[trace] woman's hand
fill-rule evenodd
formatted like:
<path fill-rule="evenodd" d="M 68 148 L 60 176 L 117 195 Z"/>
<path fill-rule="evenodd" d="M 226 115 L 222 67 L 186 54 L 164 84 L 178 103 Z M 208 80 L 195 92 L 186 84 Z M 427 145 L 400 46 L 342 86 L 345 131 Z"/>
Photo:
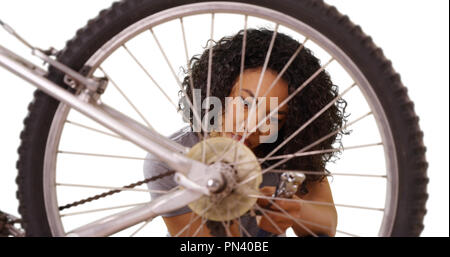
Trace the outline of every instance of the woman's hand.
<path fill-rule="evenodd" d="M 302 205 L 300 201 L 272 200 L 273 204 L 267 199 L 259 198 L 257 203 L 260 207 L 264 209 L 268 208 L 269 211 L 264 210 L 265 216 L 264 213 L 258 223 L 259 227 L 264 230 L 278 235 L 279 234 L 285 233 L 285 231 L 296 223 L 293 219 L 300 219 Z M 275 187 L 267 187 L 267 186 L 260 189 L 261 193 L 269 197 L 273 195 L 275 191 Z M 294 195 L 291 199 L 295 199 L 300 200 L 298 196 Z"/>

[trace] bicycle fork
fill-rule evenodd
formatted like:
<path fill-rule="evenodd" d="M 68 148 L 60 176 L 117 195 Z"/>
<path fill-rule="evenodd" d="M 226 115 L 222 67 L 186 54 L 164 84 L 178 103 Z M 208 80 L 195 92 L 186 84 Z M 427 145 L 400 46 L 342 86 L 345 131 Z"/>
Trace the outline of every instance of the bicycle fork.
<path fill-rule="evenodd" d="M 157 199 L 141 207 L 137 207 L 89 224 L 73 231 L 72 236 L 106 236 L 144 220 L 151 219 L 157 215 L 177 209 L 198 199 L 208 191 L 208 181 L 215 178 L 214 172 L 210 172 L 210 167 L 198 161 L 192 160 L 184 155 L 189 149 L 164 137 L 150 127 L 146 127 L 111 107 L 101 102 L 99 97 L 105 90 L 108 82 L 106 78 L 95 79 L 86 77 L 53 58 L 57 52 L 53 47 L 46 51 L 34 47 L 21 37 L 9 26 L 0 20 L 0 25 L 30 49 L 32 54 L 65 74 L 65 82 L 70 86 L 77 89 L 80 94 L 73 94 L 46 78 L 47 71 L 37 66 L 4 47 L 0 44 L 0 65 L 9 71 L 30 83 L 48 95 L 78 111 L 107 128 L 168 164 L 173 170 L 177 171 L 180 177 L 185 178 L 185 182 L 195 181 L 195 185 L 187 183 L 186 188 Z"/>

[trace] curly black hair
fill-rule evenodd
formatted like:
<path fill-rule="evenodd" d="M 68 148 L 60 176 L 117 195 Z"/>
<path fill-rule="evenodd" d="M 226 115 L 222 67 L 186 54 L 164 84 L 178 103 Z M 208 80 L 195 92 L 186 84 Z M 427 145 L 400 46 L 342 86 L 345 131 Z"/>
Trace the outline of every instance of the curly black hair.
<path fill-rule="evenodd" d="M 338 86 L 333 84 L 327 72 L 323 71 L 299 93 L 289 101 L 286 122 L 279 132 L 277 142 L 261 144 L 254 149 L 255 156 L 264 157 L 331 101 L 338 96 Z M 222 100 L 222 106 L 225 102 L 224 99 L 229 95 L 240 74 L 241 56 L 244 31 L 240 30 L 236 35 L 224 37 L 212 46 L 213 54 L 211 76 L 210 96 L 215 96 Z M 347 116 L 345 112 L 347 102 L 340 98 L 337 102 L 279 150 L 276 154 L 289 154 L 294 153 L 313 142 L 345 125 Z M 320 61 L 308 48 L 304 47 L 297 56 L 282 77 L 288 85 L 288 94 L 292 93 L 317 71 L 321 66 Z M 266 28 L 247 29 L 247 36 L 244 69 L 249 69 L 262 67 L 274 32 Z M 324 177 L 325 166 L 328 161 L 334 161 L 337 157 L 338 152 L 334 152 L 293 158 L 277 168 L 289 170 L 297 170 L 316 171 L 322 173 L 317 175 L 308 174 L 300 190 L 300 194 L 309 193 L 305 186 L 311 181 L 321 181 Z M 270 57 L 267 68 L 279 73 L 301 44 L 290 36 L 278 32 Z M 193 57 L 189 62 L 194 88 L 201 90 L 201 103 L 206 98 L 208 69 L 209 50 L 205 48 L 204 52 Z M 338 144 L 338 148 L 342 147 L 341 139 L 343 134 L 348 134 L 348 131 L 343 130 L 309 150 L 331 149 L 334 144 Z M 186 75 L 182 83 L 187 95 L 192 102 L 193 98 L 189 73 L 184 68 Z M 180 102 L 180 108 L 189 115 L 190 110 L 185 98 L 181 97 Z M 192 114 L 188 116 L 192 125 L 193 119 Z M 205 110 L 201 110 L 201 117 L 205 116 Z M 271 165 L 271 161 L 266 161 L 265 166 Z"/>

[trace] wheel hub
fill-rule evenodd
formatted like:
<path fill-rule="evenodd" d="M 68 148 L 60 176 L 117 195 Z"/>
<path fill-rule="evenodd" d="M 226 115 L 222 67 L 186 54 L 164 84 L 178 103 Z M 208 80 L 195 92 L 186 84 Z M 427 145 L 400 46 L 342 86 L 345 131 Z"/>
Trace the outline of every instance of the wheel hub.
<path fill-rule="evenodd" d="M 257 194 L 262 178 L 260 165 L 256 157 L 250 149 L 244 145 L 230 138 L 222 137 L 214 137 L 206 140 L 206 143 L 202 142 L 197 143 L 187 154 L 187 156 L 198 161 L 202 161 L 203 157 L 203 148 L 205 145 L 205 163 L 210 165 L 209 172 L 214 172 L 221 175 L 222 180 L 211 179 L 208 183 L 211 195 L 203 197 L 193 202 L 188 205 L 193 212 L 210 220 L 219 221 L 231 220 L 239 217 L 246 213 L 256 202 L 256 198 L 247 196 L 250 194 Z M 255 178 L 243 184 L 239 184 L 249 178 Z M 205 211 L 211 205 L 212 207 Z"/>

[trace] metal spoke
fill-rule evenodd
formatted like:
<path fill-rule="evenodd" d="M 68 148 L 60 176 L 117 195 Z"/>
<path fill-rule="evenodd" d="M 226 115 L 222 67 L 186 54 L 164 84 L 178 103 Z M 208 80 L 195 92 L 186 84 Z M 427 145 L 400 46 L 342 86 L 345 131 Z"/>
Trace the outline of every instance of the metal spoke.
<path fill-rule="evenodd" d="M 242 76 L 244 71 L 245 65 L 246 48 L 247 38 L 248 15 L 245 15 L 244 22 L 244 30 L 242 46 L 241 55 L 240 73 L 239 84 L 239 96 L 241 96 L 242 90 L 243 76 Z"/>
<path fill-rule="evenodd" d="M 291 216 L 293 220 L 296 220 L 303 223 L 318 227 L 324 229 L 330 230 L 333 229 L 329 226 L 323 225 L 313 222 L 298 218 L 296 219 Z M 282 213 L 268 209 L 264 209 L 260 207 L 261 212 L 267 212 L 272 214 L 281 216 L 286 218 L 290 218 L 290 217 L 283 213 Z"/>
<path fill-rule="evenodd" d="M 275 160 L 280 159 L 300 157 L 313 155 L 326 153 L 342 151 L 347 150 L 351 150 L 363 148 L 376 146 L 383 145 L 383 144 L 384 143 L 381 142 L 377 143 L 368 144 L 352 146 L 347 147 L 337 148 L 328 149 L 311 151 L 299 153 L 290 154 L 275 156 L 273 156 L 269 158 L 260 158 L 257 160 L 261 163 L 260 164 L 267 160 Z M 235 162 L 230 165 L 237 165 L 254 162 L 255 161 L 243 161 L 241 162 Z"/>
<path fill-rule="evenodd" d="M 172 65 L 159 41 L 155 33 L 151 27 L 149 30 L 151 33 L 157 45 L 167 64 L 173 76 L 180 88 L 182 88 L 182 84 L 179 79 Z"/>
<path fill-rule="evenodd" d="M 150 159 L 139 157 L 133 157 L 129 156 L 113 155 L 103 154 L 93 153 L 79 152 L 67 151 L 63 151 L 59 150 L 58 153 L 63 154 L 77 155 L 88 156 L 98 157 L 113 158 L 123 159 L 138 160 L 148 160 Z"/>
<path fill-rule="evenodd" d="M 282 208 L 275 202 L 270 199 L 268 199 L 269 202 L 286 215 L 287 215 L 287 217 L 291 218 L 294 222 L 305 230 L 310 234 L 314 236 L 315 237 L 317 237 L 317 235 L 304 225 L 303 222 L 301 222 L 296 219 Z"/>
<path fill-rule="evenodd" d="M 228 237 L 232 237 L 232 235 L 229 228 L 229 224 L 228 222 L 226 223 L 223 221 L 221 221 L 222 225 L 224 228 L 226 232 L 227 236 Z"/>
<path fill-rule="evenodd" d="M 191 103 L 189 98 L 188 97 L 184 90 L 184 95 L 185 95 L 188 101 L 189 104 L 190 102 L 192 106 L 193 104 L 193 108 L 191 108 L 193 111 L 194 118 L 196 118 L 198 123 L 202 128 L 202 124 L 203 125 L 199 116 L 199 112 L 196 108 L 197 105 L 196 100 L 194 96 L 194 84 L 192 76 L 192 68 L 191 70 L 189 55 L 188 50 L 187 43 L 184 26 L 183 18 L 181 16 L 180 21 L 180 23 L 182 31 L 184 47 L 186 60 L 186 63 L 188 70 L 189 81 L 192 94 L 193 94 L 193 103 Z"/>
<path fill-rule="evenodd" d="M 187 96 L 185 89 L 183 87 L 181 82 L 177 76 L 165 52 L 158 39 L 156 35 L 152 29 L 150 29 L 151 34 L 152 34 L 154 39 L 158 46 L 160 51 L 164 57 L 165 60 L 171 71 L 171 72 L 179 87 L 182 92 L 186 97 L 189 107 L 192 111 L 194 116 L 198 122 L 202 125 L 200 117 L 198 115 L 198 111 Z M 183 34 L 183 38 L 185 42 L 185 51 L 187 55 L 187 49 L 184 32 L 184 27 L 181 19 Z M 193 83 L 192 79 L 191 74 L 189 74 L 191 83 L 191 88 L 193 94 Z M 211 145 L 210 147 L 214 150 L 212 151 L 216 152 L 214 148 Z M 189 60 L 188 63 L 188 69 L 190 70 L 189 64 Z M 192 98 L 195 99 L 195 97 Z M 193 124 L 190 125 L 193 126 Z"/>
<path fill-rule="evenodd" d="M 264 76 L 267 69 L 268 65 L 271 55 L 276 38 L 276 37 L 278 33 L 279 24 L 277 23 L 273 32 L 272 38 L 267 52 L 266 55 L 261 74 L 258 81 L 257 88 L 255 94 L 254 104 L 256 103 L 256 99 L 259 95 L 259 94 L 263 80 L 264 80 Z"/>
<path fill-rule="evenodd" d="M 183 227 L 183 229 L 178 232 L 175 236 L 175 237 L 179 237 L 185 230 L 191 227 L 193 223 L 197 221 L 201 216 L 198 216 L 198 215 L 193 219 L 191 219 L 189 223 Z"/>
<path fill-rule="evenodd" d="M 358 209 L 362 209 L 374 211 L 379 211 L 384 212 L 384 208 L 378 208 L 362 206 L 351 205 L 343 204 L 335 204 L 336 207 L 351 208 Z"/>
<path fill-rule="evenodd" d="M 208 65 L 207 82 L 206 103 L 206 121 L 208 125 L 206 129 L 203 134 L 203 139 L 202 158 L 202 162 L 205 163 L 206 153 L 206 149 L 205 145 L 207 137 L 208 137 L 209 119 L 209 113 L 210 103 L 209 98 L 210 94 L 211 80 L 212 73 L 213 49 L 212 44 L 214 36 L 214 27 L 215 15 L 216 14 L 212 13 L 211 20 L 211 27 L 209 45 Z"/>
<path fill-rule="evenodd" d="M 228 204 L 227 209 L 227 215 L 226 228 L 227 232 L 230 236 L 231 238 L 232 236 L 230 229 L 230 207 Z"/>
<path fill-rule="evenodd" d="M 203 228 L 207 221 L 207 219 L 202 216 L 201 215 L 201 219 L 202 221 L 200 225 L 196 230 L 192 236 L 192 237 L 196 237 L 200 231 L 203 231 Z"/>
<path fill-rule="evenodd" d="M 100 66 L 99 68 L 102 72 L 107 78 L 123 97 L 134 110 L 141 118 L 146 124 L 147 126 L 153 130 L 155 130 L 144 116 L 138 109 L 125 94 L 113 79 L 106 73 L 104 69 Z"/>
<path fill-rule="evenodd" d="M 266 55 L 261 74 L 258 82 L 257 87 L 250 111 L 250 113 L 247 120 L 247 127 L 244 131 L 243 138 L 242 142 L 244 142 L 245 138 L 246 138 L 249 124 L 249 121 L 251 121 L 254 114 L 256 110 L 256 105 L 260 90 L 264 77 L 271 55 L 275 41 L 278 32 L 279 24 L 277 23 L 275 27 L 269 47 L 267 52 Z"/>
<path fill-rule="evenodd" d="M 242 44 L 241 59 L 240 69 L 239 84 L 239 96 L 243 95 L 242 94 L 243 75 L 245 66 L 246 47 L 247 41 L 247 37 L 248 15 L 245 15 L 244 24 L 244 32 Z M 231 146 L 234 145 L 233 149 L 235 149 L 234 162 L 236 162 L 237 155 L 236 150 L 235 144 L 233 144 L 234 140 L 233 141 L 229 143 L 227 147 L 225 148 L 224 149 L 220 156 L 219 160 L 215 162 L 220 162 L 225 156 L 228 152 Z M 234 135 L 232 139 L 236 139 L 236 135 Z M 241 125 L 242 127 L 244 124 L 244 120 Z"/>
<path fill-rule="evenodd" d="M 297 153 L 301 153 L 304 152 L 322 142 L 332 136 L 349 127 L 368 116 L 372 114 L 372 112 L 367 112 L 369 113 L 365 114 L 351 122 L 340 128 L 334 131 L 305 147 L 298 151 Z M 267 168 L 262 171 L 261 174 L 256 174 L 253 176 L 237 184 L 239 185 L 236 186 L 240 186 L 244 184 L 269 171 L 290 160 L 290 158 L 286 158 L 286 159 L 281 160 Z"/>
<path fill-rule="evenodd" d="M 242 224 L 241 221 L 241 217 L 238 217 L 238 223 L 241 231 L 245 233 L 244 234 L 248 237 L 251 237 L 251 235 L 245 228 Z"/>
<path fill-rule="evenodd" d="M 384 211 L 384 209 L 382 208 L 376 208 L 372 207 L 360 206 L 344 204 L 329 203 L 329 202 L 316 201 L 300 199 L 283 198 L 275 197 L 270 197 L 262 195 L 248 195 L 248 197 L 258 198 L 270 200 L 272 199 L 274 200 L 287 201 L 299 203 L 313 204 L 316 205 L 331 206 L 349 208 L 362 209 L 376 211 Z"/>
<path fill-rule="evenodd" d="M 346 176 L 365 177 L 383 178 L 387 178 L 387 176 L 385 175 L 368 174 L 348 173 L 327 172 L 323 171 L 312 171 L 292 170 L 284 170 L 274 169 L 269 172 L 279 173 L 290 172 L 296 172 L 308 175 L 327 176 Z"/>
<path fill-rule="evenodd" d="M 194 212 L 191 212 L 190 219 L 189 223 L 190 221 L 190 223 L 193 222 L 194 216 L 195 216 Z M 189 229 L 187 233 L 188 233 L 188 236 L 191 232 L 192 226 L 189 226 Z"/>
<path fill-rule="evenodd" d="M 77 215 L 89 213 L 105 211 L 110 210 L 116 209 L 123 208 L 131 207 L 141 205 L 148 204 L 148 202 L 141 202 L 143 203 L 139 203 L 124 205 L 111 207 L 95 209 L 83 211 L 68 213 L 64 214 L 60 214 L 60 217 L 64 217 Z"/>
<path fill-rule="evenodd" d="M 272 225 L 273 226 L 277 229 L 280 234 L 284 233 L 279 226 L 275 223 L 271 217 L 267 215 L 266 210 L 265 210 L 262 208 L 257 204 L 255 204 L 254 207 L 260 211 L 267 219 Z"/>
<path fill-rule="evenodd" d="M 150 218 L 149 220 L 145 221 L 141 226 L 130 235 L 130 237 L 133 237 L 147 225 L 151 220 Z"/>
<path fill-rule="evenodd" d="M 144 72 L 149 78 L 158 88 L 160 91 L 168 100 L 176 109 L 178 108 L 177 106 L 167 94 L 161 87 L 154 79 L 150 74 L 148 71 L 134 55 L 128 48 L 124 43 L 122 46 L 126 51 Z"/>
<path fill-rule="evenodd" d="M 90 185 L 78 184 L 60 183 L 56 183 L 56 186 L 73 187 L 89 188 L 100 189 L 118 190 L 125 191 L 143 192 L 150 193 L 154 193 L 165 194 L 169 192 L 170 191 L 156 190 L 143 189 L 135 188 L 115 187 L 107 186 L 100 186 Z"/>
<path fill-rule="evenodd" d="M 114 134 L 102 131 L 103 130 L 96 129 L 82 124 L 68 120 L 66 120 L 66 123 L 83 128 L 96 132 L 113 137 L 120 139 L 125 140 L 124 138 Z"/>
<path fill-rule="evenodd" d="M 340 148 L 330 149 L 312 151 L 300 153 L 291 154 L 276 156 L 271 157 L 266 159 L 267 158 L 262 159 L 261 163 L 265 161 L 266 160 L 274 160 L 281 159 L 298 157 L 307 156 L 313 155 L 326 153 L 335 152 L 343 150 L 351 150 L 369 147 L 384 145 L 380 142 L 378 143 L 368 144 L 353 146 Z"/>
<path fill-rule="evenodd" d="M 361 237 L 358 235 L 347 232 L 342 231 L 340 230 L 336 230 L 337 233 L 339 233 L 351 236 L 352 237 Z"/>
<path fill-rule="evenodd" d="M 314 121 L 322 114 L 332 106 L 357 84 L 355 83 L 354 83 L 336 97 L 329 103 L 325 106 L 317 113 L 301 126 L 292 134 L 279 145 L 274 149 L 265 157 L 264 158 L 262 162 L 266 161 L 267 159 L 275 153 L 282 147 L 286 144 L 296 136 Z"/>
<path fill-rule="evenodd" d="M 178 232 L 175 236 L 176 237 L 180 236 L 184 231 L 188 228 L 196 221 L 205 213 L 215 204 L 213 203 L 211 203 L 208 207 L 203 210 L 200 215 L 198 215 L 193 219 L 191 219 L 191 220 L 188 224 L 183 227 L 183 229 Z"/>

